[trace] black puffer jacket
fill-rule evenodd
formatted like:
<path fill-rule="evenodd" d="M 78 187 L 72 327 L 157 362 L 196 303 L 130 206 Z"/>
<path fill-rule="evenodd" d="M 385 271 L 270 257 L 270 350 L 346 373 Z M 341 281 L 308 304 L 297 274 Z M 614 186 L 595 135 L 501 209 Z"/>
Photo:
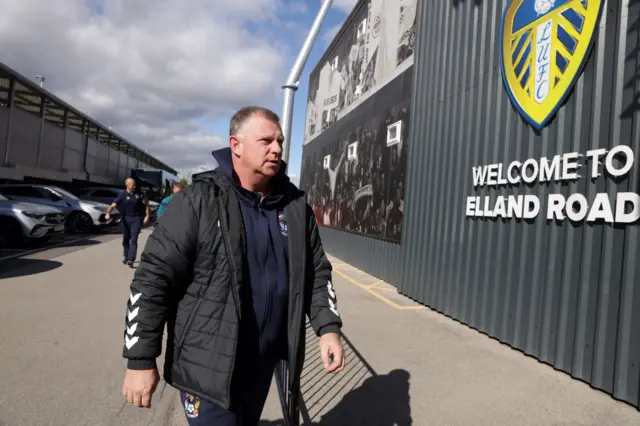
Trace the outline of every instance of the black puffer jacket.
<path fill-rule="evenodd" d="M 246 244 L 239 201 L 220 169 L 195 177 L 192 186 L 174 195 L 149 238 L 141 257 L 141 262 L 135 273 L 128 302 L 123 354 L 130 369 L 147 369 L 155 366 L 155 358 L 161 354 L 164 327 L 166 322 L 168 336 L 163 377 L 171 385 L 228 409 L 230 402 L 230 386 L 236 358 L 241 309 L 241 288 L 247 284 L 244 267 Z M 306 202 L 303 194 L 281 173 L 278 178 L 290 201 L 283 210 L 288 226 L 289 259 L 288 348 L 290 390 L 297 387 L 305 351 L 304 326 L 306 313 L 316 334 L 339 331 L 342 324 L 335 307 L 336 301 L 331 281 L 331 266 L 323 250 L 313 212 Z"/>

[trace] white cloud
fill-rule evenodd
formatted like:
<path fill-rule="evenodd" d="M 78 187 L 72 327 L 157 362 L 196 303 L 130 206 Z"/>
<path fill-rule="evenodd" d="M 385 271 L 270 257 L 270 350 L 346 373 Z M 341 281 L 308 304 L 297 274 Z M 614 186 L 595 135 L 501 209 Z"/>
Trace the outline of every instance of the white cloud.
<path fill-rule="evenodd" d="M 357 0 L 334 0 L 332 7 L 340 10 L 348 14 L 352 11 L 355 6 L 357 2 Z"/>
<path fill-rule="evenodd" d="M 277 13 L 283 13 L 283 0 L 235 0 L 231 1 L 181 0 L 0 0 L 0 48 L 3 62 L 26 76 L 41 74 L 46 77 L 45 87 L 104 124 L 112 122 L 114 130 L 151 154 L 180 170 L 201 169 L 212 162 L 210 151 L 227 143 L 225 135 L 213 135 L 201 129 L 198 123 L 211 119 L 228 119 L 233 110 L 243 104 L 267 104 L 280 96 L 280 86 L 285 75 L 285 54 L 274 39 L 285 23 Z M 303 13 L 302 3 L 294 2 L 286 5 L 288 14 Z"/>
<path fill-rule="evenodd" d="M 339 24 L 334 26 L 327 29 L 323 35 L 323 40 L 325 44 L 325 46 L 329 46 L 329 45 L 333 40 L 342 26 L 342 23 Z"/>

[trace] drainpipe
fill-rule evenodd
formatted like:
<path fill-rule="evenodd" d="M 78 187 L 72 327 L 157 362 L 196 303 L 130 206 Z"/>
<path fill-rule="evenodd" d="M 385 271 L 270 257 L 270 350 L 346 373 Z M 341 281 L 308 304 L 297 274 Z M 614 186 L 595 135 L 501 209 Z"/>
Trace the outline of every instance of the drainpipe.
<path fill-rule="evenodd" d="M 8 113 L 8 120 L 6 130 L 6 144 L 4 160 L 4 166 L 7 167 L 9 166 L 9 161 L 11 142 L 11 132 L 14 106 L 15 90 L 15 80 L 11 78 L 9 85 L 10 85 L 9 89 L 7 106 L 9 110 Z"/>
<path fill-rule="evenodd" d="M 44 95 L 41 97 L 40 114 L 39 112 L 40 118 L 40 126 L 38 143 L 37 152 L 37 161 L 36 165 L 37 169 L 40 169 L 41 157 L 42 146 L 44 130 L 47 103 L 48 103 L 46 98 Z"/>
<path fill-rule="evenodd" d="M 290 137 L 292 125 L 294 98 L 299 85 L 299 80 L 314 43 L 322 26 L 322 24 L 334 0 L 325 0 L 322 5 L 303 44 L 296 60 L 285 83 L 282 87 L 284 94 L 281 121 L 284 135 L 283 150 L 283 160 L 288 163 L 290 150 Z"/>
<path fill-rule="evenodd" d="M 83 119 L 82 133 L 84 138 L 85 151 L 84 155 L 83 164 L 83 169 L 85 173 L 86 177 L 85 178 L 86 182 L 90 182 L 90 175 L 87 169 L 88 146 L 89 138 L 89 131 L 88 127 L 89 127 L 86 119 Z"/>

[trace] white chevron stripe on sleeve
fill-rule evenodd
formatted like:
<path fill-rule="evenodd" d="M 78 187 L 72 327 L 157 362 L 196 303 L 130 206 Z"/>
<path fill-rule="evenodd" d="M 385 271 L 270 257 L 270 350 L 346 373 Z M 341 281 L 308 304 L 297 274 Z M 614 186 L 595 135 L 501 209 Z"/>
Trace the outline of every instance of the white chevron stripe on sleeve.
<path fill-rule="evenodd" d="M 139 338 L 140 337 L 136 336 L 130 339 L 128 336 L 125 336 L 125 344 L 128 350 L 129 349 L 130 349 L 138 342 Z"/>
<path fill-rule="evenodd" d="M 131 327 L 127 327 L 127 334 L 133 336 L 137 328 L 138 323 L 134 323 Z"/>
<path fill-rule="evenodd" d="M 337 316 L 340 317 L 340 315 L 336 309 L 336 305 L 335 304 L 331 299 L 328 299 L 329 303 L 330 310 Z"/>
<path fill-rule="evenodd" d="M 135 297 L 130 291 L 130 299 L 132 306 L 137 302 L 141 295 L 141 293 L 136 294 Z"/>
<path fill-rule="evenodd" d="M 333 299 L 336 299 L 336 296 L 334 291 L 333 290 L 332 282 L 330 281 L 328 281 L 327 287 L 330 295 Z"/>
<path fill-rule="evenodd" d="M 132 311 L 128 311 L 127 318 L 128 316 L 128 321 L 130 321 L 134 319 L 138 314 L 139 310 L 139 307 L 136 308 L 136 309 Z"/>

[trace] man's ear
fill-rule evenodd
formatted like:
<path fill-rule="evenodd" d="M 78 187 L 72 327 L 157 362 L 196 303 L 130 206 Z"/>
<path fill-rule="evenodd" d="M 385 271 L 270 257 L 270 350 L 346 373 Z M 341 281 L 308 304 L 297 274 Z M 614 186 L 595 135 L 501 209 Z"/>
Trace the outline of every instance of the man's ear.
<path fill-rule="evenodd" d="M 237 155 L 235 156 L 240 156 L 242 152 L 243 145 L 242 142 L 235 136 L 233 135 L 229 137 L 229 142 L 230 148 L 233 154 Z"/>

